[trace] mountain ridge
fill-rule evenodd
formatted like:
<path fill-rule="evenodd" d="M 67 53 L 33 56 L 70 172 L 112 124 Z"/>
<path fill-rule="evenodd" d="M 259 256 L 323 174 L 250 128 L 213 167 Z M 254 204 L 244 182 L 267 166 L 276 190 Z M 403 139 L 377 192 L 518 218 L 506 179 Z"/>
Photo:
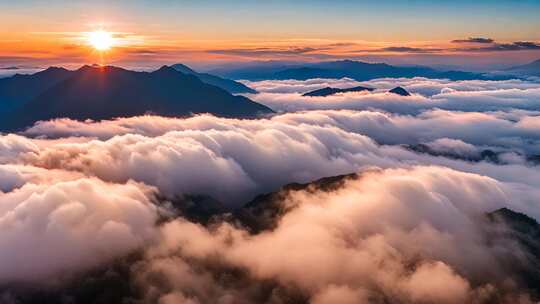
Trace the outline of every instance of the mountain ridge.
<path fill-rule="evenodd" d="M 507 69 L 507 71 L 528 76 L 540 76 L 540 59 L 531 62 L 523 65 L 511 67 L 512 68 Z"/>
<path fill-rule="evenodd" d="M 214 75 L 206 73 L 200 73 L 183 64 L 179 63 L 171 66 L 173 68 L 185 74 L 190 74 L 195 76 L 199 78 L 202 82 L 219 87 L 227 91 L 232 94 L 249 93 L 254 94 L 258 92 L 239 82 Z"/>
<path fill-rule="evenodd" d="M 492 80 L 513 78 L 508 75 L 487 75 L 478 73 L 459 71 L 447 71 L 439 70 L 424 66 L 397 66 L 384 63 L 370 63 L 361 61 L 349 60 L 340 60 L 338 61 L 327 61 L 311 63 L 301 63 L 281 65 L 277 64 L 267 64 L 261 63 L 247 66 L 243 68 L 223 68 L 214 70 L 219 76 L 235 79 L 260 80 L 266 79 L 283 80 L 287 79 L 304 80 L 314 78 L 341 78 L 345 77 L 360 81 L 365 81 L 377 78 L 394 77 L 403 77 L 408 78 L 415 77 L 438 78 L 443 78 L 455 80 L 490 79 Z"/>
<path fill-rule="evenodd" d="M 183 116 L 201 113 L 209 113 L 219 116 L 239 118 L 254 117 L 260 114 L 272 113 L 272 110 L 243 96 L 235 96 L 220 88 L 205 83 L 195 76 L 182 73 L 168 66 L 164 66 L 154 72 L 137 72 L 113 66 L 92 66 L 86 65 L 71 73 L 71 76 L 55 84 L 27 102 L 23 106 L 12 112 L 5 114 L 0 125 L 1 130 L 15 130 L 27 127 L 37 121 L 58 118 L 68 118 L 81 120 L 90 119 L 97 120 L 140 115 L 151 113 L 167 116 Z"/>
<path fill-rule="evenodd" d="M 40 94 L 48 88 L 72 76 L 73 72 L 64 68 L 58 67 L 50 67 L 42 71 L 30 75 L 24 74 L 16 74 L 10 77 L 2 78 L 0 80 L 0 112 L 14 109 Z"/>

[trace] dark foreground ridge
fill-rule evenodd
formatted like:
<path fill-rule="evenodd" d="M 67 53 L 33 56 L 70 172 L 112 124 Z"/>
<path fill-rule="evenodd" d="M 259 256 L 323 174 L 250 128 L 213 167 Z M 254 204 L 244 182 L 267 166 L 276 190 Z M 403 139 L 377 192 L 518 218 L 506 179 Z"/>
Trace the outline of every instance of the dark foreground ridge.
<path fill-rule="evenodd" d="M 135 252 L 124 257 L 116 259 L 91 271 L 87 271 L 61 284 L 45 287 L 21 285 L 0 286 L 0 301 L 12 301 L 6 303 L 29 304 L 75 303 L 82 304 L 129 303 L 144 303 L 144 297 L 137 285 L 135 270 L 145 262 L 142 252 Z M 239 209 L 230 211 L 220 207 L 220 203 L 201 196 L 188 196 L 172 204 L 178 211 L 164 222 L 181 215 L 191 221 L 207 226 L 213 225 L 217 222 L 225 221 L 247 228 L 250 234 L 263 233 L 274 228 L 281 217 L 295 207 L 285 206 L 284 202 L 290 193 L 296 191 L 334 191 L 342 187 L 349 180 L 358 178 L 358 173 L 325 178 L 304 184 L 293 183 L 284 186 L 278 191 L 260 195 Z M 533 219 L 524 214 L 513 211 L 507 208 L 503 208 L 481 215 L 477 223 L 485 236 L 485 241 L 495 248 L 513 243 L 517 245 L 498 261 L 499 266 L 514 282 L 527 287 L 537 301 L 540 290 L 540 245 L 540 225 Z M 224 265 L 208 263 L 200 263 L 197 267 L 213 273 L 217 281 L 242 286 L 249 286 L 257 291 L 246 303 L 270 303 L 276 296 L 284 301 L 279 303 L 309 303 L 309 298 L 299 290 L 273 280 L 254 281 L 243 269 L 231 269 Z M 197 204 L 208 204 L 209 207 L 196 207 Z"/>
<path fill-rule="evenodd" d="M 49 88 L 63 81 L 72 76 L 75 72 L 63 68 L 51 67 L 47 69 L 31 75 L 27 75 L 17 74 L 11 77 L 3 78 L 0 79 L 0 114 L 14 110 L 35 97 L 42 93 Z"/>

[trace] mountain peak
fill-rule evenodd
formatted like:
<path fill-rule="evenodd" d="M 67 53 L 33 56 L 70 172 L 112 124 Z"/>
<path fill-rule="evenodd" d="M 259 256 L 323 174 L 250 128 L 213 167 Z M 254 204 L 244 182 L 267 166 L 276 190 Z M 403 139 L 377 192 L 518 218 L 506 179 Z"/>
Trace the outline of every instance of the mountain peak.
<path fill-rule="evenodd" d="M 68 71 L 68 70 L 62 67 L 51 66 L 41 72 L 45 72 L 62 71 Z"/>
<path fill-rule="evenodd" d="M 537 221 L 523 213 L 517 212 L 505 207 L 504 207 L 487 214 L 491 217 L 498 217 L 505 220 L 510 221 L 524 223 L 531 226 L 537 226 L 539 225 Z"/>
<path fill-rule="evenodd" d="M 360 86 L 355 86 L 357 87 L 345 88 L 344 89 L 338 88 L 327 87 L 320 89 L 316 90 L 305 93 L 301 96 L 318 97 L 324 97 L 332 95 L 339 93 L 356 92 L 367 91 L 369 92 L 375 90 L 372 88 Z"/>
<path fill-rule="evenodd" d="M 158 70 L 157 68 L 156 72 L 161 71 L 176 71 L 175 69 L 167 65 L 165 65 L 161 66 Z"/>
<path fill-rule="evenodd" d="M 93 64 L 91 65 L 84 65 L 80 67 L 77 71 L 81 71 L 92 70 L 98 67 L 97 65 Z"/>
<path fill-rule="evenodd" d="M 180 72 L 187 74 L 196 74 L 198 73 L 186 65 L 181 63 L 179 63 L 171 66 L 171 67 Z"/>
<path fill-rule="evenodd" d="M 164 65 L 163 66 L 153 72 L 152 73 L 152 74 L 163 75 L 184 75 L 184 73 L 182 73 L 170 66 Z"/>
<path fill-rule="evenodd" d="M 183 74 L 191 75 L 196 77 L 203 82 L 211 85 L 216 86 L 225 90 L 232 94 L 243 93 L 257 93 L 256 91 L 239 82 L 232 80 L 219 77 L 211 74 L 203 73 L 199 73 L 184 64 L 179 63 L 171 66 L 172 69 Z"/>
<path fill-rule="evenodd" d="M 389 93 L 391 93 L 403 96 L 410 96 L 411 94 L 406 90 L 403 87 L 399 86 L 390 90 Z"/>
<path fill-rule="evenodd" d="M 105 65 L 91 64 L 93 65 L 85 65 L 75 71 L 78 72 L 104 72 L 123 71 L 127 71 L 126 69 L 115 66 Z"/>

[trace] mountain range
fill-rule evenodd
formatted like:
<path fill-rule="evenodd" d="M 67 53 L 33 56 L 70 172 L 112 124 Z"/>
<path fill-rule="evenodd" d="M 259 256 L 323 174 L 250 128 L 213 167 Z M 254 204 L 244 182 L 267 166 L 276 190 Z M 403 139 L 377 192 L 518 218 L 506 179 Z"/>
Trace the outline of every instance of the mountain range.
<path fill-rule="evenodd" d="M 63 117 L 82 120 L 87 119 L 97 120 L 140 115 L 151 113 L 166 116 L 183 116 L 195 113 L 210 113 L 218 116 L 242 118 L 247 117 L 254 117 L 260 114 L 272 113 L 272 110 L 243 96 L 235 96 L 223 89 L 203 82 L 197 76 L 183 73 L 171 67 L 165 66 L 153 72 L 137 72 L 111 66 L 86 66 L 72 72 L 61 68 L 51 68 L 36 74 L 23 76 L 19 75 L 0 80 L 0 106 L 3 110 L 0 114 L 0 130 L 11 131 L 30 126 L 37 121 Z"/>
<path fill-rule="evenodd" d="M 513 67 L 507 70 L 507 72 L 515 73 L 517 74 L 529 76 L 536 76 L 540 77 L 540 59 L 536 60 L 527 64 Z"/>
<path fill-rule="evenodd" d="M 442 78 L 453 80 L 494 79 L 508 79 L 513 77 L 506 75 L 500 75 L 496 76 L 470 72 L 458 71 L 443 71 L 423 66 L 395 66 L 383 63 L 368 63 L 359 61 L 347 60 L 335 61 L 312 63 L 282 64 L 268 64 L 260 63 L 238 68 L 227 68 L 215 69 L 212 72 L 221 76 L 234 79 L 240 79 L 255 80 L 270 79 L 283 80 L 287 79 L 304 80 L 315 78 L 341 78 L 345 77 L 360 81 L 364 81 L 377 78 L 394 77 L 404 77 L 409 78 L 413 77 Z"/>
<path fill-rule="evenodd" d="M 195 71 L 189 67 L 183 64 L 175 64 L 171 66 L 171 67 L 185 74 L 193 75 L 199 78 L 202 82 L 219 87 L 227 91 L 232 94 L 249 93 L 253 94 L 258 92 L 254 90 L 239 82 L 233 80 L 227 79 L 221 77 L 206 73 L 199 73 Z"/>
<path fill-rule="evenodd" d="M 30 75 L 17 74 L 11 77 L 0 79 L 0 113 L 9 111 L 34 98 L 47 89 L 72 76 L 74 72 L 63 68 L 55 67 L 51 67 L 47 69 Z"/>

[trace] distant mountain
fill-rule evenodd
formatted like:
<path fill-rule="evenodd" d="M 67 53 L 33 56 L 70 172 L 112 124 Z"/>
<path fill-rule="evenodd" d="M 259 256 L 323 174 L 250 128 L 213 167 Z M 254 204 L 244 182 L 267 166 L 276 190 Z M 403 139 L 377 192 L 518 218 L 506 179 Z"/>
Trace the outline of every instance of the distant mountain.
<path fill-rule="evenodd" d="M 503 150 L 498 151 L 494 151 L 490 149 L 482 149 L 475 153 L 466 154 L 449 151 L 438 151 L 433 149 L 428 145 L 421 143 L 413 144 L 403 145 L 404 148 L 414 151 L 418 153 L 423 153 L 435 156 L 441 156 L 447 158 L 471 162 L 478 162 L 482 161 L 497 164 L 507 164 L 504 159 L 504 155 L 508 152 Z M 521 152 L 513 152 L 524 158 L 530 166 L 536 166 L 540 165 L 540 154 L 528 154 Z"/>
<path fill-rule="evenodd" d="M 394 88 L 390 90 L 389 89 L 389 93 L 391 93 L 403 96 L 410 96 L 410 93 L 402 87 L 399 86 Z"/>
<path fill-rule="evenodd" d="M 540 78 L 540 59 L 537 60 L 532 62 L 524 65 L 513 67 L 507 70 L 508 71 L 522 75 L 531 76 L 539 76 Z"/>
<path fill-rule="evenodd" d="M 305 67 L 288 69 L 279 72 L 275 74 L 277 79 L 293 79 L 304 80 L 314 78 L 341 78 L 346 77 L 354 79 L 358 81 L 364 81 L 377 78 L 391 77 L 393 78 L 404 77 L 408 78 L 415 77 L 440 78 L 446 78 L 454 80 L 464 80 L 485 78 L 483 75 L 474 73 L 457 71 L 440 71 L 426 67 L 404 67 L 394 66 L 383 63 L 368 63 L 357 61 L 346 60 L 342 61 L 324 62 Z"/>
<path fill-rule="evenodd" d="M 301 67 L 304 63 L 280 61 L 259 61 L 255 62 L 251 62 L 242 64 L 230 64 L 212 69 L 209 73 L 232 79 L 262 80 L 273 79 L 275 78 L 274 74 L 285 69 L 297 67 Z"/>
<path fill-rule="evenodd" d="M 444 78 L 454 80 L 493 79 L 508 79 L 513 77 L 503 75 L 495 76 L 469 72 L 457 71 L 443 71 L 421 66 L 395 66 L 382 63 L 368 63 L 359 61 L 346 60 L 336 61 L 313 63 L 302 63 L 281 65 L 275 64 L 265 64 L 253 65 L 245 67 L 214 70 L 217 73 L 236 79 L 244 79 L 253 80 L 270 79 L 283 80 L 288 79 L 305 80 L 315 78 L 341 78 L 346 77 L 361 81 L 387 77 L 404 77 L 408 78 L 415 77 L 438 78 Z"/>
<path fill-rule="evenodd" d="M 0 113 L 13 110 L 21 106 L 26 102 L 36 97 L 49 88 L 59 83 L 72 76 L 73 72 L 63 68 L 52 67 L 32 75 L 23 75 L 19 74 L 6 78 L 0 78 Z"/>
<path fill-rule="evenodd" d="M 235 96 L 220 88 L 204 83 L 195 76 L 182 73 L 170 67 L 165 66 L 154 72 L 135 72 L 112 66 L 100 67 L 85 66 L 71 73 L 70 77 L 52 86 L 26 103 L 18 109 L 1 117 L 0 126 L 2 130 L 12 130 L 30 126 L 36 121 L 64 117 L 81 120 L 88 119 L 98 120 L 139 115 L 147 113 L 153 113 L 166 116 L 181 116 L 196 113 L 210 113 L 218 116 L 231 117 L 252 117 L 266 113 L 271 113 L 272 110 L 243 96 Z"/>
<path fill-rule="evenodd" d="M 341 89 L 337 88 L 327 87 L 305 93 L 301 96 L 318 97 L 324 97 L 340 93 L 366 91 L 370 92 L 375 89 L 367 87 L 359 86 L 348 88 Z M 398 86 L 388 91 L 390 93 L 391 93 L 403 96 L 410 96 L 409 92 L 403 88 Z"/>
<path fill-rule="evenodd" d="M 320 89 L 308 92 L 302 95 L 303 96 L 317 97 L 321 96 L 324 97 L 332 95 L 339 93 L 353 92 L 368 91 L 372 91 L 375 89 L 361 86 L 355 86 L 357 87 L 346 88 L 342 89 L 338 88 L 327 87 Z"/>
<path fill-rule="evenodd" d="M 416 144 L 404 145 L 402 146 L 418 153 L 422 153 L 427 154 L 434 156 L 441 156 L 447 158 L 454 159 L 471 162 L 478 162 L 482 161 L 489 162 L 497 164 L 501 164 L 500 156 L 504 152 L 495 152 L 489 149 L 482 150 L 477 153 L 466 154 L 449 151 L 438 151 L 433 149 L 428 145 L 422 143 Z"/>
<path fill-rule="evenodd" d="M 193 75 L 199 78 L 203 82 L 212 85 L 216 86 L 225 90 L 232 94 L 247 93 L 258 93 L 254 90 L 239 82 L 232 80 L 219 77 L 211 74 L 203 73 L 199 73 L 193 70 L 187 66 L 183 64 L 176 64 L 171 66 L 173 68 L 185 74 Z"/>

